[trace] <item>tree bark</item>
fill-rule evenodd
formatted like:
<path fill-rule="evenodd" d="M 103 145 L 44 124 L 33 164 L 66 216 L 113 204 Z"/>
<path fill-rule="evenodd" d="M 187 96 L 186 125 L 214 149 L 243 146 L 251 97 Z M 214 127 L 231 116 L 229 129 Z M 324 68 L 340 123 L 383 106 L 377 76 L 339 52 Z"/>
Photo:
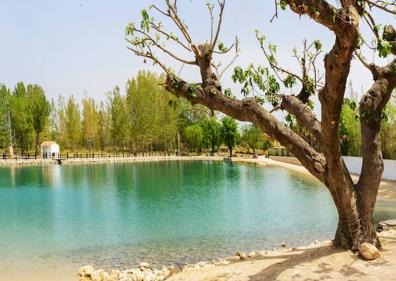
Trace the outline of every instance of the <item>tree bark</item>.
<path fill-rule="evenodd" d="M 369 242 L 381 246 L 377 238 L 373 221 L 373 214 L 379 187 L 384 168 L 384 164 L 382 155 L 380 135 L 382 113 L 391 96 L 392 93 L 396 86 L 396 74 L 394 70 L 396 66 L 396 60 L 394 60 L 386 66 L 379 68 L 372 65 L 370 67 L 375 82 L 365 95 L 361 99 L 359 108 L 360 114 L 362 145 L 363 164 L 360 178 L 356 186 L 358 198 L 358 209 L 361 220 L 361 227 L 363 242 Z"/>

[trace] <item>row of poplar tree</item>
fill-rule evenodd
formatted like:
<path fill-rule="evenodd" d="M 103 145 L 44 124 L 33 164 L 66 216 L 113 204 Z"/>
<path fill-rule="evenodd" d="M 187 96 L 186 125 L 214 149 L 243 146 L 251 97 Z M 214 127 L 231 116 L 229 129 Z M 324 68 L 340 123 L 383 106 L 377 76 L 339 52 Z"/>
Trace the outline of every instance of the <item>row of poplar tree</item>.
<path fill-rule="evenodd" d="M 38 153 L 39 144 L 45 140 L 54 140 L 60 144 L 63 153 L 68 152 L 73 153 L 81 151 L 123 151 L 134 152 L 161 151 L 172 152 L 179 151 L 187 153 L 191 151 L 200 153 L 205 149 L 211 152 L 217 151 L 222 143 L 231 149 L 242 140 L 254 149 L 263 144 L 263 134 L 254 125 L 247 125 L 239 130 L 237 121 L 225 116 L 220 120 L 215 114 L 206 108 L 199 106 L 193 106 L 185 100 L 176 98 L 166 91 L 161 85 L 163 80 L 160 76 L 147 72 L 140 72 L 135 78 L 127 81 L 125 94 L 122 94 L 118 87 L 107 93 L 104 101 L 98 102 L 91 98 L 83 98 L 80 103 L 72 96 L 65 98 L 60 96 L 57 101 L 48 100 L 42 87 L 38 85 L 25 85 L 21 82 L 16 85 L 14 89 L 9 89 L 4 85 L 0 85 L 0 148 L 5 152 L 10 142 L 14 145 L 14 150 L 22 154 L 31 154 Z"/>

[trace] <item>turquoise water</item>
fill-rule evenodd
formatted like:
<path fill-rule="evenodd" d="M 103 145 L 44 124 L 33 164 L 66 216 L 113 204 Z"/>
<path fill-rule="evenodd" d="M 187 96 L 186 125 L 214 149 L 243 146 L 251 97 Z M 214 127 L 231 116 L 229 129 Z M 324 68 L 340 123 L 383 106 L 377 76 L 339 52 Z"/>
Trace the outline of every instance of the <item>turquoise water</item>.
<path fill-rule="evenodd" d="M 299 245 L 322 239 L 332 239 L 336 226 L 337 215 L 329 194 L 319 183 L 308 177 L 280 167 L 262 167 L 210 161 L 188 162 L 173 162 L 53 166 L 45 167 L 11 168 L 0 168 L 0 261 L 30 260 L 38 263 L 58 258 L 77 264 L 93 264 L 104 268 L 132 266 L 143 260 L 159 265 L 173 263 L 187 263 L 230 255 L 239 250 L 246 251 L 273 248 L 284 242 L 290 245 Z M 385 202 L 378 207 L 377 218 L 382 219 L 396 217 L 396 209 Z"/>

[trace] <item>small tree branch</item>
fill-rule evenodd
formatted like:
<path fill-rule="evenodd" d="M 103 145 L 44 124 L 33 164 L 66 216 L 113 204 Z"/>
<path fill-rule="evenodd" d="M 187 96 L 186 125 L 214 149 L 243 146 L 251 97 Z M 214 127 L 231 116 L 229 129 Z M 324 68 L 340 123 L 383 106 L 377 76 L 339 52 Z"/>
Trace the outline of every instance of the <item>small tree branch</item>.
<path fill-rule="evenodd" d="M 150 21 L 150 25 L 153 29 L 162 34 L 173 41 L 180 45 L 182 47 L 189 52 L 193 51 L 192 50 L 192 49 L 182 42 L 177 38 L 176 38 L 170 34 L 161 29 L 159 26 L 154 23 Z"/>
<path fill-rule="evenodd" d="M 189 44 L 192 44 L 193 42 L 185 24 L 183 22 L 178 15 L 177 10 L 177 2 L 176 0 L 173 4 L 169 1 L 171 0 L 165 0 L 166 3 L 168 8 L 168 13 L 166 13 L 167 16 L 171 18 L 183 35 Z"/>
<path fill-rule="evenodd" d="M 225 5 L 226 0 L 218 0 L 218 4 L 220 8 L 219 19 L 215 35 L 212 41 L 211 42 L 211 47 L 212 51 L 214 51 L 220 34 L 223 18 L 223 16 Z"/>
<path fill-rule="evenodd" d="M 382 3 L 382 5 L 376 2 L 368 0 L 365 0 L 365 2 L 366 2 L 371 6 L 373 6 L 379 9 L 391 14 L 396 15 L 396 11 L 394 10 L 389 9 L 384 5 Z M 393 5 L 395 5 L 394 3 Z"/>
<path fill-rule="evenodd" d="M 367 63 L 365 59 L 361 53 L 357 51 L 355 51 L 355 54 L 356 56 L 365 68 L 366 68 L 375 76 L 379 75 L 378 74 L 378 68 L 375 64 L 371 63 Z"/>
<path fill-rule="evenodd" d="M 239 41 L 237 37 L 236 36 L 235 42 L 235 46 L 234 44 L 235 50 L 235 54 L 231 61 L 229 63 L 218 75 L 218 80 L 220 81 L 225 72 L 233 65 L 239 56 L 240 49 L 239 48 Z"/>
<path fill-rule="evenodd" d="M 296 74 L 286 69 L 281 67 L 274 63 L 270 56 L 266 50 L 264 46 L 264 43 L 260 38 L 258 34 L 256 34 L 256 37 L 260 44 L 260 47 L 263 53 L 271 68 L 274 72 L 278 78 L 279 80 L 283 81 L 285 80 L 281 78 L 278 72 L 281 72 L 296 78 L 297 79 L 301 82 L 303 83 L 303 78 Z"/>
<path fill-rule="evenodd" d="M 186 64 L 195 65 L 197 64 L 196 61 L 189 61 L 185 59 L 179 57 L 162 46 L 153 38 L 152 39 L 151 35 L 144 31 L 139 29 L 135 29 L 135 32 L 140 34 L 144 36 L 143 37 L 142 41 L 147 42 L 147 41 L 152 43 L 151 44 L 162 51 L 170 56 L 176 60 Z M 130 39 L 126 38 L 126 40 L 129 44 L 134 45 L 136 45 L 136 42 L 131 41 Z"/>

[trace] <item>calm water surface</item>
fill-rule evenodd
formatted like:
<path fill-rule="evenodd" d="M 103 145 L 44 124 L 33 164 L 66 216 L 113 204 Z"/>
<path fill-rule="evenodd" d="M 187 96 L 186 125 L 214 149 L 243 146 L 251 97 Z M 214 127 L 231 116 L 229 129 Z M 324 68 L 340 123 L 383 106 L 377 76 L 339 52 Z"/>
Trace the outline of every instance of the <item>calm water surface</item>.
<path fill-rule="evenodd" d="M 316 239 L 331 239 L 335 230 L 337 215 L 329 194 L 319 183 L 306 176 L 278 167 L 259 167 L 219 162 L 204 161 L 200 162 L 179 162 L 79 165 L 19 168 L 0 168 L 0 263 L 20 261 L 39 263 L 59 259 L 78 264 L 90 263 L 104 268 L 132 266 L 143 260 L 159 265 L 173 263 L 184 263 L 206 260 L 232 254 L 238 250 L 248 251 L 275 247 L 284 241 L 293 246 L 308 243 Z M 396 217 L 396 208 L 391 203 L 379 202 L 376 217 L 381 220 Z"/>

